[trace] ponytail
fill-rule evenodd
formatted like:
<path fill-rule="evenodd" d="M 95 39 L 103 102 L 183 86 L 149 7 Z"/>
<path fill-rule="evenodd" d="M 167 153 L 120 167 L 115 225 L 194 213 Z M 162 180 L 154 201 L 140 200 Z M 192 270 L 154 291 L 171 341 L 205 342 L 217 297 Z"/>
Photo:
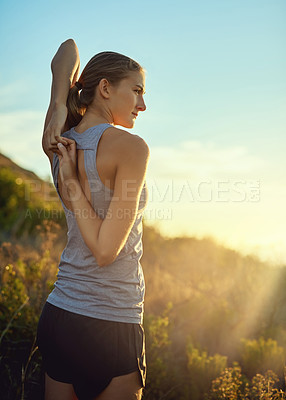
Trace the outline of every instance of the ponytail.
<path fill-rule="evenodd" d="M 67 102 L 68 115 L 67 118 L 68 125 L 68 129 L 70 129 L 75 126 L 78 125 L 82 118 L 86 110 L 86 106 L 83 105 L 80 100 L 79 88 L 78 85 L 75 85 L 70 88 L 68 95 Z"/>

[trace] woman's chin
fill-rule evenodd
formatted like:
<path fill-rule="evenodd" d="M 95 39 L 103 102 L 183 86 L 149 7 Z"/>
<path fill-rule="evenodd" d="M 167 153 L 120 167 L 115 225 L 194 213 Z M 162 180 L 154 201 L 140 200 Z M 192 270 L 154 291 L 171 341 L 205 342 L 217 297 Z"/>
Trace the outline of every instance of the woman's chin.
<path fill-rule="evenodd" d="M 130 129 L 134 127 L 135 121 L 125 121 L 117 124 L 125 128 Z"/>

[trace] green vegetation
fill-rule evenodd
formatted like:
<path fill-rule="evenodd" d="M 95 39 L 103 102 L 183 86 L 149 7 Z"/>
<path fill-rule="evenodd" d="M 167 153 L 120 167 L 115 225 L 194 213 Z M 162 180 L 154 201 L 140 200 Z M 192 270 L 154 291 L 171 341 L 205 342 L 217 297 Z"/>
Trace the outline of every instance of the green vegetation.
<path fill-rule="evenodd" d="M 144 392 L 144 400 L 155 400 L 272 399 L 286 399 L 284 373 L 286 338 L 286 267 L 272 267 L 251 256 L 245 256 L 217 244 L 211 239 L 200 240 L 187 237 L 168 239 L 151 227 L 144 226 L 144 254 L 142 260 L 146 282 L 146 296 L 144 325 L 146 334 L 147 360 L 147 386 Z M 43 400 L 43 373 L 40 355 L 35 345 L 36 328 L 41 309 L 56 277 L 58 260 L 65 243 L 65 224 L 60 206 L 50 186 L 31 176 L 14 165 L 0 164 L 0 224 L 0 391 L 2 400 Z M 40 182 L 31 189 L 31 180 Z M 49 200 L 45 197 L 48 190 Z"/>

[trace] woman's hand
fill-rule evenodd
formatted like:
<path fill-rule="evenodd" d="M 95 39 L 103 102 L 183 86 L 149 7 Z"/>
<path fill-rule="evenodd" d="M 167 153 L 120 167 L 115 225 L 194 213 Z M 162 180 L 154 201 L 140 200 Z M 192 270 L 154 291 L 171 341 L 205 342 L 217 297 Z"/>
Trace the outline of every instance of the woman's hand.
<path fill-rule="evenodd" d="M 62 184 L 63 183 L 67 188 L 69 183 L 74 181 L 74 179 L 78 181 L 77 170 L 77 162 L 76 143 L 73 139 L 63 138 L 67 143 L 67 145 L 63 145 L 62 143 L 58 143 L 57 146 L 59 153 L 59 172 Z"/>
<path fill-rule="evenodd" d="M 59 155 L 61 155 L 57 146 L 58 143 L 61 143 L 67 147 L 68 143 L 66 139 L 60 136 L 64 130 L 68 112 L 67 107 L 63 104 L 58 105 L 54 106 L 52 111 L 50 120 L 44 132 L 43 137 L 43 146 L 50 151 L 57 153 Z"/>

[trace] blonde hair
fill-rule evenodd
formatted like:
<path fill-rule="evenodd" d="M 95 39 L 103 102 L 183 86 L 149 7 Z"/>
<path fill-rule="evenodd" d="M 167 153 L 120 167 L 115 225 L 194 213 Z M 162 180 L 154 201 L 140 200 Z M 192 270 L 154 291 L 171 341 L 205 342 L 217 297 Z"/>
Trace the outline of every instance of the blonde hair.
<path fill-rule="evenodd" d="M 69 129 L 80 122 L 88 107 L 93 101 L 95 94 L 95 90 L 102 78 L 107 79 L 110 84 L 115 85 L 119 83 L 122 79 L 127 78 L 130 72 L 139 72 L 144 70 L 137 62 L 130 58 L 119 53 L 109 51 L 105 51 L 97 54 L 88 62 L 75 85 L 70 88 L 67 100 L 68 115 L 67 120 Z"/>

